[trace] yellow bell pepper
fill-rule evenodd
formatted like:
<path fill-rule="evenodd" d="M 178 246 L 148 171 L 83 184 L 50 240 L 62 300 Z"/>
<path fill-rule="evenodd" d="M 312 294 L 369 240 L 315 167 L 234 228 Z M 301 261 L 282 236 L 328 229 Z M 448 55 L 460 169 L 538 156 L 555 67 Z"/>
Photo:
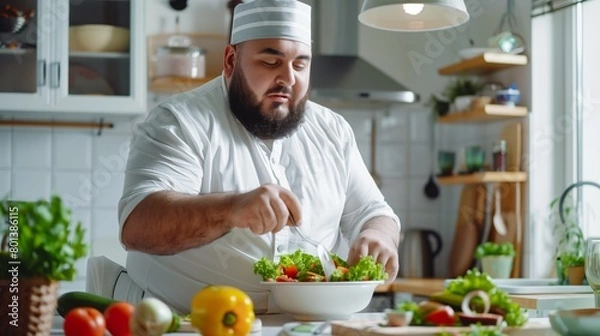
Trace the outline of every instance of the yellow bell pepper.
<path fill-rule="evenodd" d="M 191 324 L 200 331 L 203 336 L 245 336 L 249 334 L 253 323 L 255 319 L 255 315 L 253 309 L 253 303 L 248 295 L 238 288 L 227 286 L 207 286 L 198 292 L 194 297 L 191 303 Z"/>

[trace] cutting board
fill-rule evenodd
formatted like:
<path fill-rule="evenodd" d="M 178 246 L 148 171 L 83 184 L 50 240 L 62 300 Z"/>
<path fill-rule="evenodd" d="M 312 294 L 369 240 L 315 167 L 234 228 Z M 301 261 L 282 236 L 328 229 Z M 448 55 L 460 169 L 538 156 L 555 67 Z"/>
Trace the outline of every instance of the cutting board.
<path fill-rule="evenodd" d="M 463 275 L 473 266 L 475 250 L 479 242 L 483 228 L 485 216 L 485 206 L 486 190 L 483 184 L 464 185 L 461 195 L 455 227 L 455 232 L 449 258 L 449 277 L 453 278 Z"/>
<path fill-rule="evenodd" d="M 440 333 L 457 334 L 461 332 L 467 332 L 471 331 L 471 327 L 437 327 L 415 326 L 393 327 L 382 326 L 386 321 L 334 321 L 331 326 L 331 335 L 350 336 L 386 336 L 409 335 L 439 335 Z M 552 330 L 548 318 L 537 318 L 531 319 L 524 326 L 517 328 L 508 327 L 502 330 L 506 335 L 517 336 L 529 336 L 556 335 Z"/>
<path fill-rule="evenodd" d="M 522 143 L 522 127 L 521 123 L 514 122 L 512 123 L 508 123 L 503 127 L 500 139 L 506 140 L 506 171 L 521 171 Z"/>

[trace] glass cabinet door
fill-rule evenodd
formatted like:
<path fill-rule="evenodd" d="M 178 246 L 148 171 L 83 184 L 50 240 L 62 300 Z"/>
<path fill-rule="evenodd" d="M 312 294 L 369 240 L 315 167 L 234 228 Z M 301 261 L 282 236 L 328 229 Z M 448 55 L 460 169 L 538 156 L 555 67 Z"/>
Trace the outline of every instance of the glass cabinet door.
<path fill-rule="evenodd" d="M 69 57 L 69 84 L 68 91 L 69 95 L 103 95 L 126 96 L 131 95 L 130 86 L 131 79 L 130 68 L 130 61 L 131 1 L 97 0 L 95 1 L 71 1 L 69 11 L 68 45 Z"/>
<path fill-rule="evenodd" d="M 146 85 L 140 78 L 144 78 L 145 63 L 143 24 L 143 0 L 80 0 L 78 1 L 68 1 L 68 21 L 58 39 L 56 46 L 60 49 L 57 53 L 60 67 L 58 79 L 59 89 L 57 103 L 61 109 L 72 110 L 99 109 L 127 112 L 145 107 Z M 50 78 L 55 78 L 51 70 Z"/>
<path fill-rule="evenodd" d="M 47 105 L 49 101 L 46 83 L 46 72 L 49 53 L 47 44 L 39 42 L 48 39 L 51 34 L 51 27 L 42 27 L 41 23 L 44 11 L 41 5 L 42 1 L 30 0 L 5 0 L 0 2 L 0 98 L 2 102 L 1 109 L 16 109 L 21 108 L 25 105 L 34 108 Z"/>

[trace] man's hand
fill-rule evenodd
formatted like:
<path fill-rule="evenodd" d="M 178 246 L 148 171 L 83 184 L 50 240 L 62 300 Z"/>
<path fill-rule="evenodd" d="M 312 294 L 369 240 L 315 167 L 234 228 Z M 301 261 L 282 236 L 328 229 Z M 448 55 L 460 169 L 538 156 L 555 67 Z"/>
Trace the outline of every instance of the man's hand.
<path fill-rule="evenodd" d="M 348 263 L 352 265 L 356 264 L 361 257 L 371 255 L 378 262 L 384 265 L 385 270 L 388 275 L 387 283 L 395 280 L 399 269 L 398 252 L 399 232 L 397 226 L 392 219 L 385 217 L 377 217 L 368 221 L 364 226 L 361 232 L 355 240 L 351 244 L 348 256 Z"/>
<path fill-rule="evenodd" d="M 248 228 L 254 233 L 259 235 L 271 232 L 275 233 L 279 231 L 287 224 L 297 223 L 301 221 L 301 204 L 295 195 L 290 191 L 278 185 L 272 184 L 267 184 L 246 193 L 240 194 L 233 198 L 231 221 L 235 227 L 242 228 Z"/>

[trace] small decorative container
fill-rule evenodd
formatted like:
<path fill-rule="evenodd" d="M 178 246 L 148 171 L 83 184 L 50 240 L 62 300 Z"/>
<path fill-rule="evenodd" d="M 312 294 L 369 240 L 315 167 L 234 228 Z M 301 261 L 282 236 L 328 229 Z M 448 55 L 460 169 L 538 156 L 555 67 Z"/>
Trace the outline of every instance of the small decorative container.
<path fill-rule="evenodd" d="M 387 319 L 388 326 L 396 327 L 403 326 L 408 326 L 412 320 L 413 316 L 413 311 L 402 311 L 394 309 L 387 309 L 383 312 L 385 312 Z"/>
<path fill-rule="evenodd" d="M 496 91 L 496 94 L 495 99 L 496 103 L 508 106 L 516 106 L 516 105 L 520 100 L 520 91 L 516 88 L 517 87 L 513 85 L 509 88 L 504 90 L 500 90 Z"/>
<path fill-rule="evenodd" d="M 158 49 L 156 65 L 156 77 L 167 77 L 172 76 L 177 77 L 198 79 L 206 76 L 206 63 L 204 51 L 200 48 L 196 46 L 186 46 L 182 47 L 178 46 L 165 46 Z"/>

